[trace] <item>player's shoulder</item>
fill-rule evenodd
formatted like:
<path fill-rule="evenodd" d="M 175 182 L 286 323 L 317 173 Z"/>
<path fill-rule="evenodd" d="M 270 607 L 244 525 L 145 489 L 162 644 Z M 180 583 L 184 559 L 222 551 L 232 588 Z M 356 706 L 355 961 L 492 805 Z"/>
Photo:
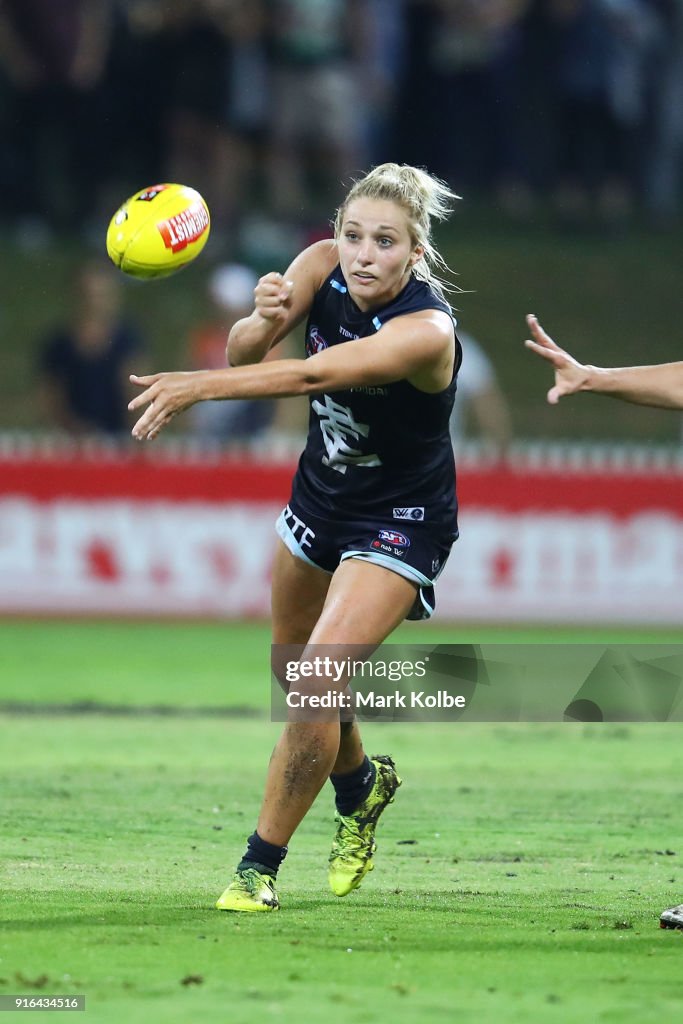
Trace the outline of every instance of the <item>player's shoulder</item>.
<path fill-rule="evenodd" d="M 452 316 L 442 308 L 429 307 L 402 313 L 391 320 L 387 326 L 391 326 L 395 330 L 402 330 L 413 333 L 418 331 L 421 337 L 437 343 L 452 344 L 455 336 L 454 322 Z"/>
<path fill-rule="evenodd" d="M 440 292 L 433 286 L 432 282 L 419 278 L 414 273 L 405 287 L 380 313 L 380 319 L 384 321 L 414 313 L 420 313 L 431 310 L 441 310 L 449 321 L 452 317 L 451 307 Z"/>
<path fill-rule="evenodd" d="M 291 316 L 287 325 L 289 331 L 311 307 L 317 294 L 327 278 L 338 262 L 336 242 L 332 239 L 323 239 L 312 244 L 300 252 L 288 267 L 284 275 L 285 279 L 293 285 L 293 304 L 290 308 Z"/>
<path fill-rule="evenodd" d="M 338 264 L 338 253 L 336 239 L 323 239 L 313 243 L 300 252 L 289 267 L 286 277 L 299 276 L 307 278 L 318 289 Z"/>

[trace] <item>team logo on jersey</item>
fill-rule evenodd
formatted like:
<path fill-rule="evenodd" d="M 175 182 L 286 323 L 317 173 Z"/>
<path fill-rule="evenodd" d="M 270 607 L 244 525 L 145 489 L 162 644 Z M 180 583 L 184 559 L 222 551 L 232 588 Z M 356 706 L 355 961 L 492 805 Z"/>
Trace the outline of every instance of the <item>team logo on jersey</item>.
<path fill-rule="evenodd" d="M 357 467 L 370 468 L 382 465 L 381 460 L 376 453 L 364 454 L 361 449 L 352 447 L 349 442 L 368 438 L 370 427 L 355 420 L 351 409 L 335 402 L 329 395 L 325 395 L 323 404 L 317 399 L 312 402 L 312 409 L 318 416 L 324 445 L 327 453 L 322 459 L 323 464 L 338 472 L 345 474 L 349 465 Z"/>
<path fill-rule="evenodd" d="M 393 509 L 393 519 L 399 519 L 417 521 L 424 521 L 425 517 L 425 511 L 424 507 L 399 507 Z"/>
<path fill-rule="evenodd" d="M 321 352 L 327 348 L 328 344 L 322 336 L 317 326 L 311 325 L 308 337 L 306 341 L 306 349 L 307 355 L 311 356 Z"/>
<path fill-rule="evenodd" d="M 391 530 L 381 529 L 378 534 L 379 540 L 400 547 L 406 547 L 410 546 L 410 540 L 400 532 Z"/>

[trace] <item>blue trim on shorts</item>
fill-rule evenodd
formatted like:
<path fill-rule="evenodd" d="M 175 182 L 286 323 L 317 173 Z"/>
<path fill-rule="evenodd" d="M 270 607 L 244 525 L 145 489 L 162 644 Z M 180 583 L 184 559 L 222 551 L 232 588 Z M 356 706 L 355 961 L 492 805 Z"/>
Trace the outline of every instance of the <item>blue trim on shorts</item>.
<path fill-rule="evenodd" d="M 377 552 L 358 550 L 352 550 L 342 553 L 339 564 L 348 558 L 358 558 L 381 566 L 401 576 L 418 585 L 418 593 L 413 608 L 406 618 L 415 621 L 430 619 L 436 607 L 428 603 L 425 597 L 425 590 L 430 590 L 433 596 L 433 583 L 425 576 L 412 566 L 401 563 L 396 560 Z M 421 605 L 424 610 L 423 615 L 415 614 L 415 608 Z"/>
<path fill-rule="evenodd" d="M 408 580 L 417 587 L 414 603 L 406 618 L 413 621 L 429 619 L 435 610 L 434 582 L 442 573 L 451 545 L 444 542 L 436 544 L 436 551 L 446 550 L 445 556 L 437 571 L 429 577 L 422 573 L 416 566 L 385 554 L 372 548 L 352 548 L 344 550 L 344 542 L 358 543 L 360 539 L 356 530 L 345 541 L 343 534 L 329 539 L 324 533 L 331 526 L 341 527 L 340 523 L 334 523 L 306 511 L 295 502 L 298 512 L 293 512 L 290 503 L 281 512 L 275 524 L 276 532 L 290 553 L 296 558 L 331 577 L 342 562 L 349 558 L 365 559 Z M 305 526 L 305 521 L 312 525 L 305 527 L 313 542 L 312 552 L 324 559 L 326 566 L 313 560 L 298 540 L 295 531 Z M 375 524 L 361 521 L 361 526 L 372 534 L 380 528 Z M 294 529 L 290 526 L 288 518 L 291 514 L 296 524 Z M 320 529 L 321 536 L 317 538 L 312 526 Z"/>
<path fill-rule="evenodd" d="M 349 558 L 360 558 L 372 562 L 390 570 L 417 584 L 421 587 L 426 586 L 432 586 L 433 582 L 412 566 L 400 562 L 382 553 L 362 550 L 350 550 L 341 554 L 340 563 Z"/>
<path fill-rule="evenodd" d="M 431 618 L 435 610 L 435 604 L 431 605 L 426 601 L 424 588 L 420 588 L 419 592 L 419 598 L 426 613 L 422 617 L 422 621 Z M 434 594 L 433 589 L 430 591 Z M 418 620 L 416 616 L 414 620 Z"/>

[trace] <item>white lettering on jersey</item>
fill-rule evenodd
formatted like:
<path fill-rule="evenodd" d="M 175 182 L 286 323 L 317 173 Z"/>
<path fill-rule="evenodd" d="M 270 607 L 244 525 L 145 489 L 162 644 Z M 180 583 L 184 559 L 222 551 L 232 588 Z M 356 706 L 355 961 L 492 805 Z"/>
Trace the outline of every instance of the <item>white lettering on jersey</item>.
<path fill-rule="evenodd" d="M 341 473 L 346 473 L 348 465 L 364 467 L 376 467 L 382 465 L 381 460 L 377 454 L 365 455 L 360 450 L 352 447 L 348 442 L 349 438 L 356 440 L 361 437 L 368 437 L 370 429 L 368 425 L 359 423 L 354 419 L 351 409 L 334 401 L 326 394 L 324 404 L 316 400 L 311 405 L 320 418 L 320 425 L 327 454 L 322 460 L 324 464 Z"/>

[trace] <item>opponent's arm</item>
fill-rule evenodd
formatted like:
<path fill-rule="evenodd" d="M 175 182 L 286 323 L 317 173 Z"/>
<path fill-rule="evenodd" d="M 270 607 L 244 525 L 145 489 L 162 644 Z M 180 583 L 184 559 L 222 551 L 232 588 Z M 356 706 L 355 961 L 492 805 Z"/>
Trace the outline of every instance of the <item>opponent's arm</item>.
<path fill-rule="evenodd" d="M 149 405 L 133 428 L 133 436 L 151 441 L 176 414 L 200 400 L 275 398 L 342 390 L 353 386 L 380 385 L 407 378 L 423 391 L 436 392 L 446 387 L 452 374 L 453 336 L 452 322 L 446 314 L 436 309 L 399 317 L 382 327 L 374 337 L 352 340 L 325 350 L 305 360 L 289 359 L 217 370 L 164 373 L 140 377 L 132 375 L 131 382 L 146 389 L 129 403 L 129 409 L 136 410 Z"/>
<path fill-rule="evenodd" d="M 553 341 L 540 325 L 534 315 L 528 315 L 527 320 L 534 339 L 525 341 L 525 346 L 550 362 L 555 371 L 555 386 L 548 391 L 547 399 L 550 404 L 556 404 L 561 397 L 583 391 L 588 391 L 607 395 L 634 403 L 662 408 L 683 409 L 683 362 L 644 366 L 604 368 L 580 363 Z"/>
<path fill-rule="evenodd" d="M 226 350 L 227 364 L 232 367 L 261 362 L 270 350 L 284 338 L 299 324 L 309 311 L 316 292 L 337 262 L 336 245 L 333 240 L 324 240 L 312 245 L 298 255 L 283 275 L 273 272 L 260 278 L 254 292 L 255 308 L 250 316 L 236 322 L 229 334 Z"/>

